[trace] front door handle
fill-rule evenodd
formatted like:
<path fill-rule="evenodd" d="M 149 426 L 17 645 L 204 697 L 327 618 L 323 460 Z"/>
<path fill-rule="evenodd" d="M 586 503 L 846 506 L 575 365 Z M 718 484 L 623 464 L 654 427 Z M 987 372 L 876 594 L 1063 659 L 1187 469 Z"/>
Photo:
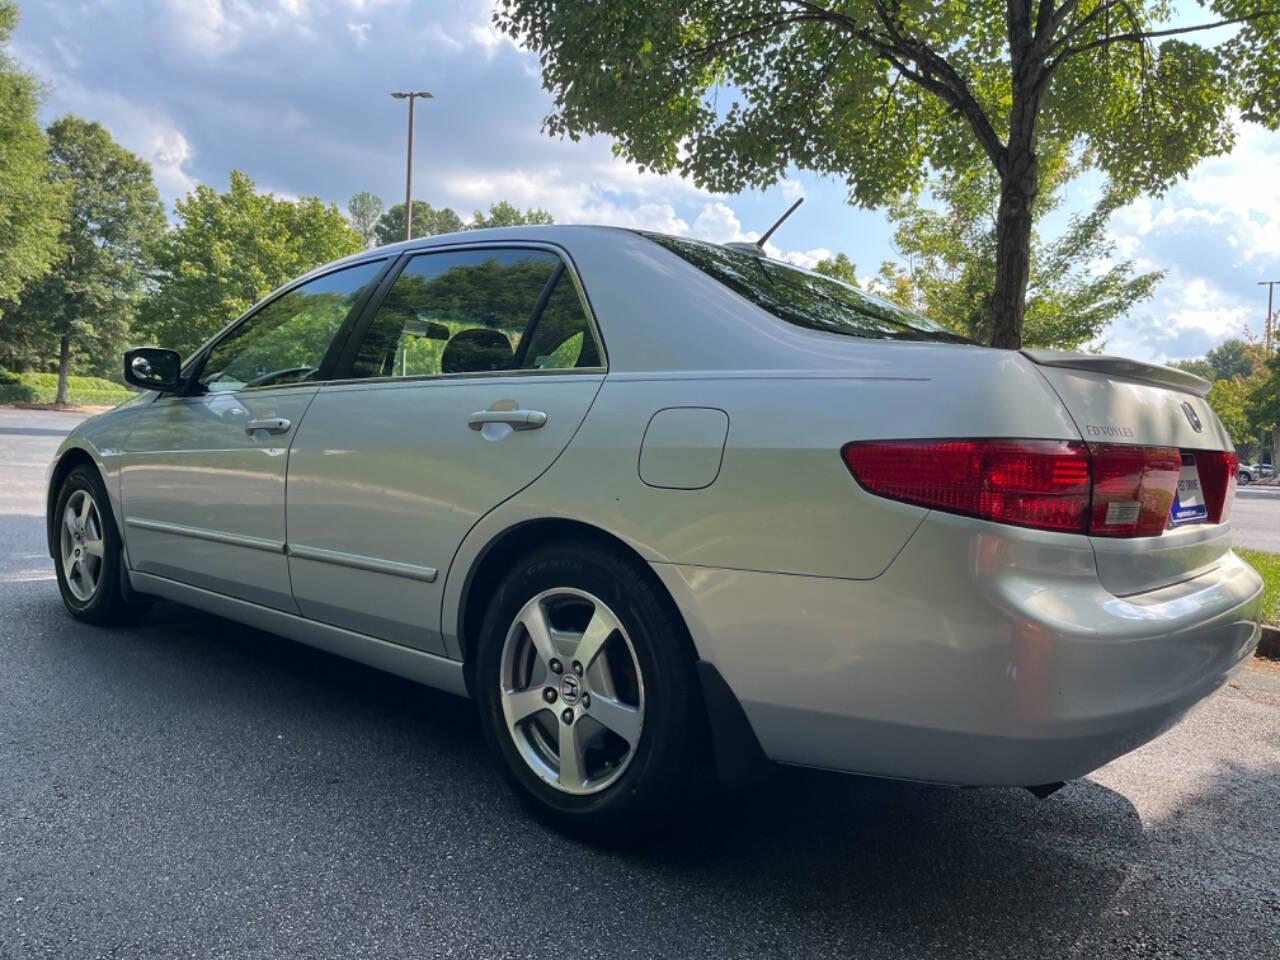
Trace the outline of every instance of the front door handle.
<path fill-rule="evenodd" d="M 468 417 L 468 424 L 471 429 L 479 431 L 487 424 L 505 424 L 516 430 L 530 430 L 542 427 L 547 421 L 547 414 L 541 410 L 521 409 L 510 410 L 484 410 L 475 412 Z"/>
<path fill-rule="evenodd" d="M 245 432 L 252 434 L 258 431 L 264 431 L 271 434 L 282 434 L 289 430 L 291 425 L 290 421 L 282 417 L 275 417 L 252 420 L 244 425 Z"/>

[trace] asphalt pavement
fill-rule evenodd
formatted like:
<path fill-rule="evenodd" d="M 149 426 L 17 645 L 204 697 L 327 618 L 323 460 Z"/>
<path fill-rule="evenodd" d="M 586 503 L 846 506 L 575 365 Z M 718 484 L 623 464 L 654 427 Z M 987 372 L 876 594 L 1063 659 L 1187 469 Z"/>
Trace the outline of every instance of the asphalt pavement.
<path fill-rule="evenodd" d="M 843 957 L 878 958 L 967 957 L 1280 957 L 1280 666 L 1254 665 L 1167 735 L 1042 801 L 1015 789 L 954 789 L 783 769 L 714 812 L 637 849 L 600 849 L 567 839 L 530 820 L 493 768 L 469 703 L 189 609 L 159 603 L 136 628 L 105 630 L 79 625 L 63 613 L 42 536 L 43 469 L 72 416 L 0 410 L 0 957 L 333 957 Z"/>
<path fill-rule="evenodd" d="M 1246 487 L 1238 487 L 1232 510 L 1231 521 L 1236 545 L 1261 550 L 1280 552 L 1280 486 L 1250 485 Z"/>

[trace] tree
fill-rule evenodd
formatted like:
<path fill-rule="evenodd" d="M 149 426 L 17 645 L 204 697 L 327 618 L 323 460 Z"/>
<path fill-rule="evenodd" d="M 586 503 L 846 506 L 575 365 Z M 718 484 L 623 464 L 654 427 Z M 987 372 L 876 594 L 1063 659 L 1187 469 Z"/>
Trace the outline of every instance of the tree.
<path fill-rule="evenodd" d="M 1173 362 L 1172 366 L 1188 371 L 1210 381 L 1229 380 L 1238 377 L 1248 379 L 1254 375 L 1256 367 L 1265 361 L 1259 345 L 1250 343 L 1238 337 L 1226 340 L 1216 348 L 1209 350 L 1204 357 Z"/>
<path fill-rule="evenodd" d="M 368 191 L 362 191 L 352 196 L 348 203 L 348 211 L 353 228 L 364 238 L 367 247 L 375 246 L 377 224 L 384 211 L 384 204 L 382 200 Z"/>
<path fill-rule="evenodd" d="M 840 252 L 833 258 L 825 258 L 819 261 L 814 267 L 815 272 L 834 278 L 855 286 L 858 285 L 856 267 L 845 253 Z"/>
<path fill-rule="evenodd" d="M 148 248 L 165 229 L 164 209 L 147 163 L 113 141 L 103 126 L 70 115 L 56 120 L 48 129 L 52 178 L 70 197 L 61 238 L 61 253 L 50 272 L 29 287 L 21 303 L 6 322 L 22 328 L 27 336 L 47 344 L 46 357 L 56 344 L 59 378 L 55 403 L 68 402 L 68 379 L 75 354 L 88 356 L 96 373 L 114 372 L 115 360 L 129 330 L 150 265 Z"/>
<path fill-rule="evenodd" d="M 992 274 L 982 302 L 993 346 L 1021 346 L 1041 166 L 1069 156 L 1078 167 L 1100 169 L 1120 196 L 1162 191 L 1204 157 L 1229 151 L 1234 141 L 1234 112 L 1274 130 L 1280 125 L 1280 0 L 1199 0 L 1210 11 L 1203 23 L 1169 27 L 1176 8 L 1165 0 L 1010 0 L 979 4 L 881 0 L 669 0 L 603 5 L 588 0 L 500 0 L 493 19 L 500 29 L 540 54 L 544 85 L 555 99 L 545 127 L 553 136 L 614 136 L 616 151 L 646 169 L 677 172 L 718 193 L 768 186 L 793 167 L 846 178 L 852 202 L 869 207 L 920 189 L 930 171 L 965 178 L 992 171 L 999 183 Z M 1237 28 L 1211 48 L 1181 38 L 1224 23 Z"/>
<path fill-rule="evenodd" d="M 1261 365 L 1262 369 L 1255 374 L 1255 382 L 1249 392 L 1245 408 L 1246 413 L 1252 426 L 1259 430 L 1269 432 L 1271 436 L 1272 463 L 1275 464 L 1280 456 L 1280 353 L 1272 355 Z"/>
<path fill-rule="evenodd" d="M 456 212 L 447 207 L 436 209 L 424 201 L 413 200 L 412 234 L 414 238 L 457 232 L 464 229 L 464 224 Z M 392 206 L 378 220 L 376 231 L 377 246 L 385 245 L 405 240 L 405 205 L 400 203 Z"/>
<path fill-rule="evenodd" d="M 994 176 L 982 174 L 972 179 L 941 177 L 930 188 L 941 209 L 926 206 L 910 195 L 889 205 L 889 217 L 898 224 L 893 243 L 908 265 L 883 264 L 877 283 L 890 298 L 980 342 L 991 340 L 987 299 L 997 271 L 999 185 Z M 1072 216 L 1062 235 L 1050 241 L 1033 232 L 1022 341 L 1031 346 L 1074 349 L 1099 337 L 1109 323 L 1125 316 L 1134 304 L 1150 297 L 1162 272 L 1137 273 L 1132 261 L 1114 261 L 1115 245 L 1105 232 L 1109 216 L 1120 200 L 1108 194 L 1089 213 Z M 1074 169 L 1063 165 L 1043 168 L 1035 221 L 1060 206 L 1063 185 L 1074 175 Z"/>
<path fill-rule="evenodd" d="M 336 206 L 307 196 L 295 202 L 256 192 L 252 179 L 238 171 L 231 171 L 229 192 L 221 193 L 203 184 L 176 204 L 177 226 L 156 245 L 155 291 L 143 302 L 136 330 L 152 341 L 187 354 L 272 290 L 314 267 L 364 249 L 364 242 Z"/>
<path fill-rule="evenodd" d="M 26 284 L 46 272 L 57 254 L 64 198 L 61 185 L 49 176 L 48 142 L 37 120 L 40 87 L 32 77 L 18 69 L 4 51 L 17 24 L 19 13 L 16 3 L 0 0 L 0 305 L 18 300 Z"/>
<path fill-rule="evenodd" d="M 529 208 L 523 212 L 505 200 L 491 205 L 487 216 L 477 209 L 473 214 L 472 221 L 467 225 L 467 229 L 474 229 L 542 224 L 554 224 L 554 219 L 549 212 L 540 208 Z"/>
<path fill-rule="evenodd" d="M 1254 432 L 1246 410 L 1250 387 L 1241 375 L 1230 378 L 1221 378 L 1214 381 L 1212 388 L 1207 397 L 1208 402 L 1223 424 L 1238 450 L 1248 446 Z"/>

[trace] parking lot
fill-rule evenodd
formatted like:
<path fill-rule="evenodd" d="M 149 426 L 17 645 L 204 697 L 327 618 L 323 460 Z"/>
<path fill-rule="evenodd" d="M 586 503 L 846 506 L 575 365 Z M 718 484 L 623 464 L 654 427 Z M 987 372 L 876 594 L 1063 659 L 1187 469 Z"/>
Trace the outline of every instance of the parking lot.
<path fill-rule="evenodd" d="M 1232 520 L 1236 545 L 1273 552 L 1280 552 L 1280 486 L 1267 486 L 1251 485 L 1238 489 L 1232 513 Z"/>
<path fill-rule="evenodd" d="M 75 416 L 0 409 L 0 957 L 758 957 L 1277 957 L 1280 927 L 1280 666 L 1257 663 L 1167 735 L 1040 802 L 1020 789 L 956 789 L 780 769 L 715 812 L 638 848 L 598 849 L 559 836 L 526 817 L 490 763 L 470 704 L 275 637 L 170 604 L 158 604 L 136 628 L 104 630 L 77 624 L 61 608 L 42 529 L 44 468 Z M 1243 543 L 1280 547 L 1280 491 L 1242 491 L 1233 516 Z"/>

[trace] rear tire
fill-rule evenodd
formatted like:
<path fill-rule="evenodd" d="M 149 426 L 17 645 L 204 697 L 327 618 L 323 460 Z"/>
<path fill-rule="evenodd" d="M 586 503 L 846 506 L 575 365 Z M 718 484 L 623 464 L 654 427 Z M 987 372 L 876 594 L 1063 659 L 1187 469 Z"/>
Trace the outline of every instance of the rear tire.
<path fill-rule="evenodd" d="M 680 617 L 646 568 L 599 545 L 567 542 L 546 546 L 521 559 L 500 583 L 481 626 L 473 686 L 487 738 L 510 781 L 535 812 L 558 827 L 602 839 L 694 809 L 706 796 L 713 779 L 705 716 L 696 674 L 692 646 Z"/>
<path fill-rule="evenodd" d="M 97 471 L 86 464 L 71 469 L 60 488 L 51 520 L 54 525 L 55 571 L 64 606 L 74 618 L 97 625 L 110 625 L 134 622 L 149 606 L 148 601 L 126 601 L 122 579 L 125 575 L 122 540 L 112 518 L 107 492 Z"/>

